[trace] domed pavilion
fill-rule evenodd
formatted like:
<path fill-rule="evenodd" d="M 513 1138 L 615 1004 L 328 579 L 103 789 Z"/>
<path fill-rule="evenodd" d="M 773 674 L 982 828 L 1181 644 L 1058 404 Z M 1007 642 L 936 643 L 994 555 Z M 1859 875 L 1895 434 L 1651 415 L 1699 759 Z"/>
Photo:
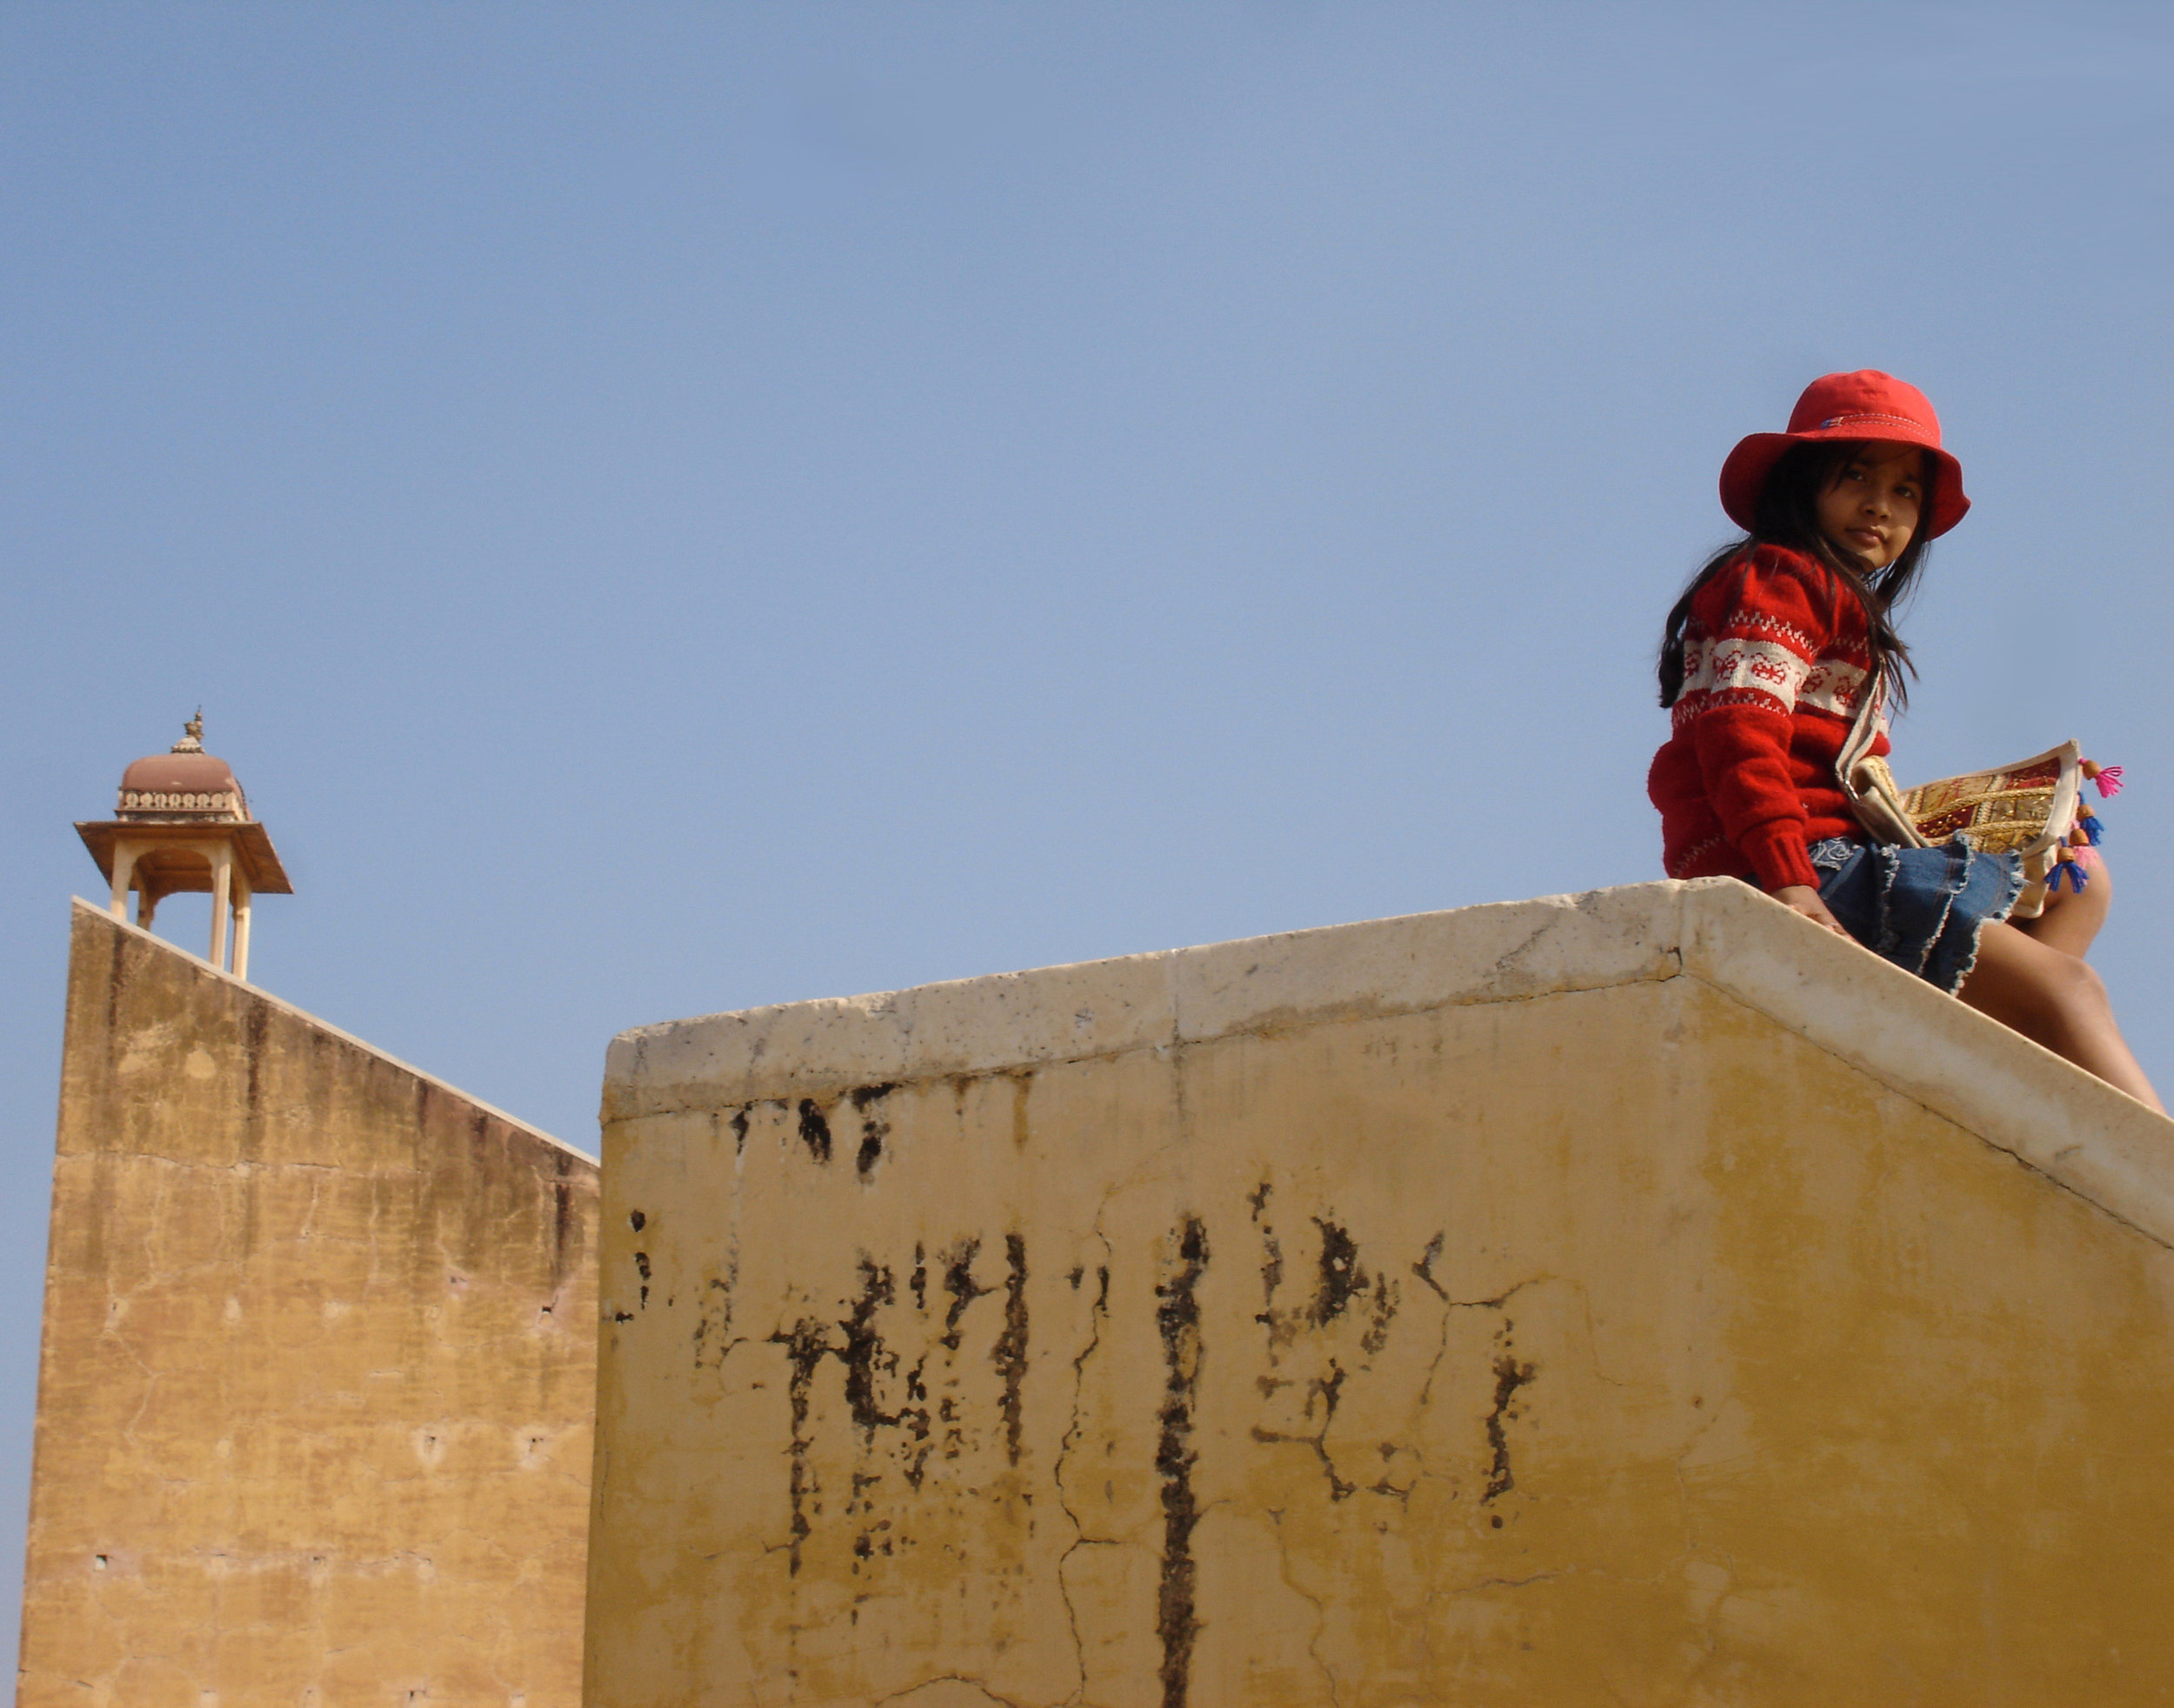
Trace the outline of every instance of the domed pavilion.
<path fill-rule="evenodd" d="M 125 920 L 130 889 L 137 894 L 137 925 L 148 930 L 163 897 L 181 892 L 209 892 L 212 897 L 210 961 L 242 979 L 247 976 L 251 899 L 257 894 L 290 894 L 293 889 L 263 824 L 250 817 L 243 787 L 225 761 L 203 751 L 201 711 L 184 725 L 184 737 L 166 752 L 137 759 L 123 773 L 113 820 L 77 823 L 78 832 L 110 885 L 112 914 Z M 227 964 L 231 927 L 231 966 Z"/>

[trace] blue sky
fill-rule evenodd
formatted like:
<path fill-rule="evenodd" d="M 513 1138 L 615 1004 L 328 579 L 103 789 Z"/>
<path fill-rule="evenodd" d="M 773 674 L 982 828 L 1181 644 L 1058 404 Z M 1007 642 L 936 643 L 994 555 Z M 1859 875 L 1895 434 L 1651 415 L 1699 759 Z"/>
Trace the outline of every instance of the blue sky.
<path fill-rule="evenodd" d="M 2135 784 L 2105 812 L 2122 899 L 2098 958 L 2146 1070 L 2172 1088 L 2174 724 L 2166 715 L 2174 12 L 2141 6 L 1330 5 L 1256 0 L 1193 6 L 10 6 L 0 11 L 0 525 L 7 679 L 0 998 L 0 1535 L 21 1533 L 70 896 L 100 887 L 70 821 L 106 816 L 125 762 L 168 745 L 197 704 L 297 881 L 257 910 L 257 983 L 589 1150 L 604 1044 L 618 1029 L 685 1015 L 1656 877 L 1651 649 L 1684 575 L 1729 532 L 1713 495 L 1720 457 L 1825 370 L 1883 366 L 1931 393 L 1976 498 L 1905 623 L 1923 676 L 1897 749 L 1906 780 L 2033 752 L 2073 733 Z M 161 927 L 199 950 L 202 901 L 169 904 Z"/>

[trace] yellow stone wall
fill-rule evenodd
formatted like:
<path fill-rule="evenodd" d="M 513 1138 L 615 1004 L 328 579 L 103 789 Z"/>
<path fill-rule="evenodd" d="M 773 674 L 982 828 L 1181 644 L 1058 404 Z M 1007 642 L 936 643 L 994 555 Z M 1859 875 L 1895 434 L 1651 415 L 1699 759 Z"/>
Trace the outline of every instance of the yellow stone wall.
<path fill-rule="evenodd" d="M 597 1178 L 593 1161 L 80 903 L 75 916 L 37 1427 L 18 1702 L 97 1708 L 343 1708 L 350 1703 L 573 1708 L 578 1686 L 593 1387 Z"/>
<path fill-rule="evenodd" d="M 606 1098 L 598 1467 L 591 1538 L 587 1699 L 593 1708 L 709 1705 L 1287 1705 L 2128 1703 L 2174 1693 L 2174 1125 L 1743 887 L 1716 879 L 1424 917 L 648 1029 L 615 1044 Z"/>

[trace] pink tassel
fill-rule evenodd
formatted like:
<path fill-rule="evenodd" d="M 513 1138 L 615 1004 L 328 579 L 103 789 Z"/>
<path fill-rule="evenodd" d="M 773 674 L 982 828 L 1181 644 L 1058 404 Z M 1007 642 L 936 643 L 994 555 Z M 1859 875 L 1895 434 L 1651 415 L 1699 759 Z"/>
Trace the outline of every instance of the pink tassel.
<path fill-rule="evenodd" d="M 2081 761 L 2081 770 L 2086 777 L 2096 781 L 2103 797 L 2110 797 L 2119 791 L 2122 786 L 2122 770 L 2121 766 L 2101 767 L 2087 758 Z"/>

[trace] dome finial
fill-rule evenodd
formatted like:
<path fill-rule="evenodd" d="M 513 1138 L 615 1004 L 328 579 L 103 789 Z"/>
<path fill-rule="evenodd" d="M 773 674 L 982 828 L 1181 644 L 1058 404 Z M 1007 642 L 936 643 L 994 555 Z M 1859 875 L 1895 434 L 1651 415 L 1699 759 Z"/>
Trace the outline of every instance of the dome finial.
<path fill-rule="evenodd" d="M 177 754 L 202 752 L 203 720 L 201 705 L 193 717 L 184 724 L 184 738 L 172 745 L 170 751 Z"/>

